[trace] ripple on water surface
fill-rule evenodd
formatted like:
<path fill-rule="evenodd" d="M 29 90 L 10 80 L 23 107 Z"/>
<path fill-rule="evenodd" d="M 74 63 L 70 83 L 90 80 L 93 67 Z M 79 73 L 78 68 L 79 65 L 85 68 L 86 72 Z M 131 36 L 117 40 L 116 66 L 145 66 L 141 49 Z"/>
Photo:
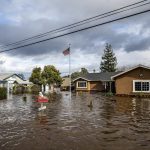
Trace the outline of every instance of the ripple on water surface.
<path fill-rule="evenodd" d="M 37 108 L 39 107 L 38 105 L 32 97 L 32 95 L 27 95 L 27 100 L 23 102 L 22 95 L 18 96 L 13 96 L 13 98 L 9 100 L 4 100 L 0 101 L 0 150 L 26 150 L 30 149 L 35 150 L 79 150 L 101 150 L 99 149 L 108 150 L 150 150 L 150 99 L 142 99 L 128 98 L 118 97 L 108 98 L 104 97 L 101 93 L 92 94 L 86 93 L 77 93 L 72 94 L 72 99 L 70 100 L 68 95 L 64 92 L 61 100 L 46 104 L 48 109 L 44 112 L 38 112 Z M 93 107 L 88 107 L 89 101 L 93 101 Z"/>

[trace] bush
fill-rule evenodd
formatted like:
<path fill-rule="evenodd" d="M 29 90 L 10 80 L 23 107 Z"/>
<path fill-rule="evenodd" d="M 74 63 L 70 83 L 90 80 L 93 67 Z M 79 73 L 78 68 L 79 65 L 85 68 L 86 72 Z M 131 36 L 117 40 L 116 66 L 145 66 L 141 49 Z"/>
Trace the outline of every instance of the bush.
<path fill-rule="evenodd" d="M 0 87 L 0 100 L 8 98 L 7 97 L 7 88 Z"/>
<path fill-rule="evenodd" d="M 31 93 L 34 94 L 39 94 L 39 93 L 41 89 L 39 85 L 33 85 L 30 90 L 31 90 Z"/>
<path fill-rule="evenodd" d="M 30 91 L 30 87 L 22 85 L 15 85 L 13 88 L 13 94 L 20 94 L 29 93 Z"/>
<path fill-rule="evenodd" d="M 48 93 L 44 95 L 49 99 L 49 102 L 59 100 L 63 97 L 62 96 L 60 93 L 52 92 L 54 93 Z"/>
<path fill-rule="evenodd" d="M 110 97 L 115 95 L 111 92 L 107 92 L 105 95 L 109 97 L 110 95 Z"/>

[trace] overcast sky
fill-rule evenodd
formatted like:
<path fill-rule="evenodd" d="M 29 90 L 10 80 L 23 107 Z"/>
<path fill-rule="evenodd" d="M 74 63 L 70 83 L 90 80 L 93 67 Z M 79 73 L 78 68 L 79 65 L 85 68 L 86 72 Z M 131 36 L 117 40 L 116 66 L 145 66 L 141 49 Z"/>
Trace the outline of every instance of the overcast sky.
<path fill-rule="evenodd" d="M 99 66 L 106 42 L 111 44 L 118 61 L 118 67 L 129 65 L 130 66 L 138 64 L 141 64 L 150 66 L 150 18 L 148 13 L 134 17 L 95 28 L 56 39 L 27 47 L 10 52 L 0 54 L 0 72 L 31 72 L 32 69 L 37 66 L 51 65 L 55 65 L 63 74 L 68 72 L 68 56 L 63 56 L 62 51 L 67 48 L 69 43 L 71 44 L 71 59 L 72 71 L 78 71 L 81 67 L 85 67 L 91 71 L 95 69 L 99 72 Z M 35 0 L 0 0 L 0 44 L 3 45 L 14 42 L 60 27 L 112 10 L 139 1 L 137 0 L 99 0 Z M 122 16 L 150 8 L 150 5 L 136 10 L 121 14 L 115 17 Z M 94 22 L 93 24 L 105 21 L 113 18 L 107 18 L 109 19 L 102 20 L 98 22 Z"/>

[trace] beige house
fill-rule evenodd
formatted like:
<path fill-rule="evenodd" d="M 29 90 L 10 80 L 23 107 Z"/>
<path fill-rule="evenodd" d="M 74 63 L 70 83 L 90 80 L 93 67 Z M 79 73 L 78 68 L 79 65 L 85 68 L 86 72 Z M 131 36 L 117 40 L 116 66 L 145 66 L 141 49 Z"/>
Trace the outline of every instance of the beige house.
<path fill-rule="evenodd" d="M 75 83 L 75 87 L 76 91 L 110 91 L 115 92 L 114 89 L 115 91 L 114 85 L 115 85 L 113 80 L 110 78 L 113 76 L 121 72 L 103 72 L 99 73 L 90 73 L 86 74 L 83 76 L 79 77 L 72 81 Z"/>
<path fill-rule="evenodd" d="M 116 81 L 115 82 L 116 94 L 119 95 L 130 95 L 140 93 L 150 94 L 150 68 L 146 66 L 140 65 L 137 66 L 121 73 L 116 75 L 112 76 L 112 80 Z"/>
<path fill-rule="evenodd" d="M 69 77 L 65 77 L 61 79 L 63 79 L 63 81 L 60 88 L 62 89 L 60 90 L 69 90 L 70 84 L 70 78 Z"/>
<path fill-rule="evenodd" d="M 146 66 L 140 65 L 123 72 L 109 72 L 93 73 L 89 73 L 85 75 L 75 79 L 73 82 L 75 83 L 75 87 L 76 91 L 106 91 L 106 92 L 110 91 L 114 93 L 116 93 L 116 95 L 136 95 L 140 93 L 144 94 L 145 95 L 150 95 L 150 68 Z"/>
<path fill-rule="evenodd" d="M 17 84 L 23 85 L 27 86 L 33 84 L 27 80 L 23 80 L 19 75 L 15 74 L 11 74 L 7 73 L 8 74 L 0 74 L 0 87 L 5 87 L 9 89 L 10 90 L 12 90 L 14 85 Z"/>

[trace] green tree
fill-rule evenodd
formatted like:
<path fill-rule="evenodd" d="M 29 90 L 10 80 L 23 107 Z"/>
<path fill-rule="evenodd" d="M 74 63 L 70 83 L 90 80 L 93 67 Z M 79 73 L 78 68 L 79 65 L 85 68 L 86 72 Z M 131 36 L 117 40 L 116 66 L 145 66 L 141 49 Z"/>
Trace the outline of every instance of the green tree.
<path fill-rule="evenodd" d="M 32 70 L 31 78 L 30 76 L 29 81 L 35 84 L 40 85 L 42 84 L 41 69 L 40 67 L 37 67 Z"/>
<path fill-rule="evenodd" d="M 83 75 L 88 73 L 88 70 L 85 68 L 81 68 L 81 70 L 80 74 Z"/>
<path fill-rule="evenodd" d="M 102 55 L 102 60 L 100 64 L 100 68 L 101 72 L 114 72 L 118 69 L 116 67 L 117 65 L 117 57 L 116 59 L 114 52 L 113 54 L 113 50 L 111 44 L 109 44 L 107 43 L 105 47 L 103 57 Z"/>
<path fill-rule="evenodd" d="M 78 77 L 88 73 L 88 70 L 85 68 L 81 68 L 81 71 L 79 72 L 75 72 L 71 74 L 71 78 L 73 79 L 78 78 Z"/>
<path fill-rule="evenodd" d="M 23 80 L 25 80 L 25 78 L 24 74 L 20 73 L 21 74 L 16 74 Z"/>
<path fill-rule="evenodd" d="M 62 78 L 61 78 L 59 70 L 58 70 L 52 65 L 49 65 L 45 66 L 43 71 L 42 72 L 41 77 L 42 75 L 42 82 L 45 86 L 45 84 L 50 84 L 48 85 L 52 84 L 55 84 L 60 85 L 62 82 Z"/>

